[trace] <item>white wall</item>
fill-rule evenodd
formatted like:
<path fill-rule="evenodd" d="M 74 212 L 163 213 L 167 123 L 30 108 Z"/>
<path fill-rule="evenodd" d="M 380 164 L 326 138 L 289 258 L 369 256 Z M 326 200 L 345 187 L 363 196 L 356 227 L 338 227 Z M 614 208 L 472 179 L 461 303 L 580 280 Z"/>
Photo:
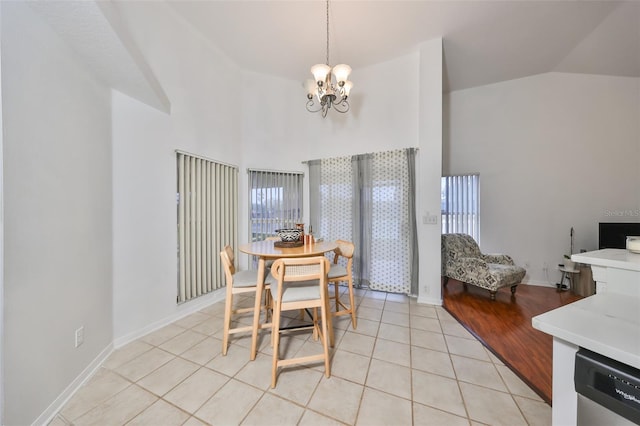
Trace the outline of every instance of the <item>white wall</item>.
<path fill-rule="evenodd" d="M 441 266 L 441 228 L 439 219 L 437 225 L 429 224 L 424 224 L 423 217 L 434 215 L 440 218 L 441 197 L 443 114 L 442 98 L 443 54 L 442 39 L 436 39 L 423 43 L 420 47 L 420 75 L 419 140 L 420 152 L 418 157 L 417 210 L 418 233 L 419 237 L 420 286 L 418 302 L 442 305 Z"/>
<path fill-rule="evenodd" d="M 176 302 L 177 289 L 176 172 L 175 148 L 239 166 L 242 156 L 240 124 L 240 69 L 208 44 L 165 4 L 154 2 L 125 2 L 117 5 L 125 23 L 171 102 L 171 115 L 164 114 L 117 92 L 113 100 L 114 247 L 114 332 L 117 346 L 188 312 L 196 305 L 222 297 L 222 293 L 216 292 L 198 300 L 178 306 Z"/>
<path fill-rule="evenodd" d="M 418 146 L 419 102 L 418 92 L 420 81 L 420 55 L 418 51 L 411 54 L 364 68 L 354 69 L 350 78 L 354 83 L 350 98 L 351 110 L 343 115 L 331 110 L 323 120 L 320 113 L 308 113 L 304 108 L 306 92 L 301 87 L 299 102 L 301 111 L 305 111 L 304 124 L 308 132 L 308 139 L 305 143 L 305 160 L 334 157 L 414 147 Z"/>
<path fill-rule="evenodd" d="M 242 157 L 239 177 L 240 199 L 240 218 L 239 241 L 246 242 L 249 238 L 248 224 L 249 210 L 247 194 L 248 180 L 247 169 L 289 171 L 305 173 L 305 182 L 308 183 L 307 166 L 301 163 L 308 158 L 306 152 L 310 145 L 306 125 L 309 113 L 305 109 L 306 95 L 301 83 L 276 77 L 251 72 L 243 71 L 241 84 L 242 114 L 241 136 L 242 140 Z M 240 254 L 239 259 L 244 268 L 248 266 L 248 256 Z M 308 223 L 308 202 L 304 209 L 305 223 Z M 308 201 L 308 185 L 305 184 L 303 198 Z"/>
<path fill-rule="evenodd" d="M 4 424 L 31 424 L 65 389 L 112 342 L 111 281 L 111 202 L 110 103 L 109 90 L 91 76 L 64 43 L 22 2 L 2 2 L 2 107 L 4 130 L 4 304 L 5 314 L 3 352 L 4 359 L 5 411 Z M 84 325 L 84 344 L 75 349 L 75 329 Z"/>
<path fill-rule="evenodd" d="M 528 264 L 526 281 L 538 284 L 553 284 L 561 278 L 556 266 L 570 249 L 570 228 L 574 227 L 574 251 L 597 249 L 598 221 L 640 221 L 640 166 L 640 79 L 577 74 L 549 73 L 451 93 L 445 99 L 445 151 L 443 168 L 446 174 L 480 172 L 481 198 L 481 249 L 490 252 L 504 252 L 513 256 L 518 265 Z M 609 217 L 607 212 L 636 211 L 636 217 Z M 542 268 L 545 264 L 549 267 L 547 276 Z"/>

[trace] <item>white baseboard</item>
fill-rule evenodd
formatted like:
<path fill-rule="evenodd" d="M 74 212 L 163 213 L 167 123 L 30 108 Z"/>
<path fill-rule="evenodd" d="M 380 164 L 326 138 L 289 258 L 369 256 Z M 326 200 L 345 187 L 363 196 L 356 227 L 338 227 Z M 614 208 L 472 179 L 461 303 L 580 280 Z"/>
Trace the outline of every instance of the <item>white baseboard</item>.
<path fill-rule="evenodd" d="M 437 299 L 424 296 L 422 297 L 419 295 L 417 299 L 417 303 L 422 304 L 427 304 L 439 306 L 443 306 L 443 299 Z M 523 282 L 519 285 L 528 285 L 546 287 L 552 288 L 556 288 L 555 284 L 551 284 L 547 282 L 536 280 L 528 280 Z"/>
<path fill-rule="evenodd" d="M 177 306 L 177 312 L 162 319 L 154 322 L 140 329 L 120 337 L 114 339 L 113 344 L 115 349 L 119 349 L 129 343 L 185 317 L 205 308 L 220 301 L 224 300 L 226 293 L 226 288 L 222 288 L 208 294 L 201 296 L 196 299 Z"/>
<path fill-rule="evenodd" d="M 177 312 L 136 331 L 115 339 L 85 368 L 49 406 L 34 422 L 33 425 L 45 425 L 49 424 L 66 403 L 72 398 L 82 385 L 86 383 L 96 372 L 102 365 L 113 351 L 135 340 L 200 310 L 225 299 L 226 289 L 222 288 L 191 301 L 178 306 Z"/>
<path fill-rule="evenodd" d="M 545 281 L 535 280 L 526 280 L 522 282 L 522 284 L 527 285 L 538 286 L 556 288 L 556 285 Z"/>
<path fill-rule="evenodd" d="M 67 387 L 32 424 L 35 425 L 48 425 L 53 419 L 64 405 L 71 399 L 81 386 L 89 380 L 96 372 L 113 351 L 114 349 L 113 343 L 110 343 Z"/>
<path fill-rule="evenodd" d="M 420 294 L 417 299 L 417 303 L 420 304 L 427 304 L 431 305 L 442 306 L 443 304 L 443 300 L 441 297 L 440 299 L 423 296 L 421 298 Z"/>

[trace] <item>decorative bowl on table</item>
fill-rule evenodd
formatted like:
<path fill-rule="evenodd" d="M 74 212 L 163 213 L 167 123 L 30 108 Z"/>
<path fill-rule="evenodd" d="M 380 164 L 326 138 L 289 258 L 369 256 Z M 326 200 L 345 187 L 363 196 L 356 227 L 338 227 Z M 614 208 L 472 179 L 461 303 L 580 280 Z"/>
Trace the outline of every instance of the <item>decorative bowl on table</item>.
<path fill-rule="evenodd" d="M 282 242 L 292 242 L 299 241 L 300 237 L 302 234 L 302 230 L 298 229 L 279 229 L 274 231 L 276 232 L 276 233 L 280 238 Z"/>

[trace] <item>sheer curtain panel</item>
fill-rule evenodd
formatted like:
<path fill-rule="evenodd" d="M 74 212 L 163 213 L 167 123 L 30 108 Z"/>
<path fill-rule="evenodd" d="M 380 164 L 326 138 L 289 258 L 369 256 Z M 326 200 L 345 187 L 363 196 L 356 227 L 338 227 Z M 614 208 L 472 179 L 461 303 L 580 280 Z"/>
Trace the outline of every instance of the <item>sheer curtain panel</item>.
<path fill-rule="evenodd" d="M 218 254 L 227 243 L 233 247 L 237 246 L 238 178 L 238 168 L 183 152 L 177 151 L 178 269 L 178 304 L 223 287 L 225 282 L 224 273 L 220 263 Z"/>
<path fill-rule="evenodd" d="M 309 161 L 310 189 L 310 225 L 313 226 L 315 237 L 327 240 L 341 239 L 350 241 L 354 239 L 352 232 L 352 210 L 353 206 L 352 199 L 353 194 L 352 185 L 351 158 L 346 157 Z"/>
<path fill-rule="evenodd" d="M 328 240 L 341 239 L 353 241 L 356 247 L 354 258 L 354 280 L 359 285 L 366 285 L 373 289 L 397 293 L 417 294 L 418 251 L 415 218 L 415 149 L 409 149 L 309 161 L 310 177 L 310 219 L 316 234 Z"/>

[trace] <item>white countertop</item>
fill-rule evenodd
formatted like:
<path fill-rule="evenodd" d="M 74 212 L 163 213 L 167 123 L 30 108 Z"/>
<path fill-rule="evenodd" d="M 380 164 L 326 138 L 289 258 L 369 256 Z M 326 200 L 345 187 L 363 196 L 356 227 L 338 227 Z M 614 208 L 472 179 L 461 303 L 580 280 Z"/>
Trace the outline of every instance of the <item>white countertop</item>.
<path fill-rule="evenodd" d="M 574 262 L 606 267 L 610 267 L 627 270 L 640 271 L 640 254 L 634 253 L 624 249 L 604 249 L 600 250 L 577 254 L 573 254 L 571 258 Z"/>
<path fill-rule="evenodd" d="M 614 293 L 604 293 L 591 296 L 556 309 L 531 318 L 533 327 L 553 336 L 640 369 L 640 298 Z"/>

